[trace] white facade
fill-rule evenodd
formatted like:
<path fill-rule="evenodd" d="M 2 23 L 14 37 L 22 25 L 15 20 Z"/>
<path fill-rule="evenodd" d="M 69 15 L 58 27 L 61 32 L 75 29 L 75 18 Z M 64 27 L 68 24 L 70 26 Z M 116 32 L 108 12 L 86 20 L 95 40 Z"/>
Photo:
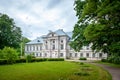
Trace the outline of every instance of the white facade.
<path fill-rule="evenodd" d="M 67 58 L 72 59 L 79 59 L 81 57 L 85 57 L 89 59 L 97 59 L 106 58 L 107 56 L 107 54 L 101 53 L 93 53 L 90 47 L 91 46 L 84 46 L 80 52 L 76 52 L 69 46 L 69 42 L 70 42 L 72 36 L 72 32 L 66 32 L 66 33 L 61 29 L 58 30 L 54 32 L 50 31 L 48 31 L 50 32 L 46 35 L 38 38 L 32 41 L 27 43 L 25 46 L 25 52 L 26 56 L 28 54 L 32 54 L 33 52 L 35 57 L 48 58 L 62 58 L 69 59 Z"/>

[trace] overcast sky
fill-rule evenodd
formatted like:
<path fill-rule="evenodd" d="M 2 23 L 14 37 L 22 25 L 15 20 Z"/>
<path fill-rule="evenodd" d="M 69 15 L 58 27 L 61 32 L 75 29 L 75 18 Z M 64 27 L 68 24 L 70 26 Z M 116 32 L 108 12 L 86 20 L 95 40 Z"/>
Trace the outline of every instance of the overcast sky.
<path fill-rule="evenodd" d="M 10 17 L 13 18 L 17 26 L 21 27 L 22 32 L 23 36 L 24 36 L 32 40 L 36 38 L 36 37 L 40 37 L 40 36 L 48 33 L 50 29 L 51 30 L 54 31 L 58 29 L 62 29 L 66 32 L 72 31 L 75 23 L 77 22 L 77 17 L 75 16 L 76 12 L 75 14 L 73 3 L 74 5 L 74 0 L 0 0 L 0 13 L 2 13 L 6 14 Z"/>

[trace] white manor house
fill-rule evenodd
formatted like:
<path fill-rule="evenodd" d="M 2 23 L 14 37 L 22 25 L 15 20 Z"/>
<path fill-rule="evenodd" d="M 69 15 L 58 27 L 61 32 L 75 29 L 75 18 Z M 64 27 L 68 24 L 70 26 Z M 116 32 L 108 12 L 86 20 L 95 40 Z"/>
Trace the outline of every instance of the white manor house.
<path fill-rule="evenodd" d="M 43 35 L 43 36 L 36 38 L 38 39 L 33 40 L 30 42 L 26 43 L 25 48 L 25 55 L 27 55 L 33 53 L 34 53 L 35 58 L 36 57 L 45 58 L 57 58 L 72 59 L 79 59 L 81 57 L 87 57 L 85 58 L 93 60 L 96 59 L 100 59 L 108 57 L 106 56 L 108 55 L 100 52 L 98 53 L 93 53 L 93 52 L 90 47 L 91 46 L 83 46 L 82 50 L 78 51 L 80 52 L 75 52 L 70 46 L 69 44 L 72 39 L 72 32 L 64 32 L 63 29 L 57 29 L 59 30 L 52 32 L 54 31 L 48 31 L 50 32 L 46 35 Z"/>

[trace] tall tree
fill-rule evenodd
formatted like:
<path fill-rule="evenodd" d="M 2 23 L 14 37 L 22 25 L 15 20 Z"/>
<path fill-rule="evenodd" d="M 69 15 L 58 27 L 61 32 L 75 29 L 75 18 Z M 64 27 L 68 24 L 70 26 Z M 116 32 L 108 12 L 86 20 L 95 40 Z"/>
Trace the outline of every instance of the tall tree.
<path fill-rule="evenodd" d="M 0 12 L 0 49 L 4 48 L 6 46 L 12 47 L 16 48 L 20 46 L 19 45 L 21 41 L 21 29 L 15 25 L 15 23 L 12 18 L 11 19 L 8 15 L 4 14 L 1 14 Z"/>
<path fill-rule="evenodd" d="M 79 51 L 84 44 L 85 46 L 87 41 L 87 44 L 92 43 L 92 49 L 96 51 L 100 51 L 114 55 L 116 55 L 120 56 L 120 7 L 120 1 L 118 0 L 86 0 L 82 1 L 80 0 L 76 0 L 75 3 L 75 7 L 76 13 L 78 17 L 78 20 L 77 25 L 75 25 L 73 32 L 73 40 L 74 40 L 71 44 L 75 50 L 75 45 L 79 44 L 81 46 L 78 46 L 78 49 Z M 82 37 L 84 39 L 79 39 Z M 77 44 L 74 44 L 75 43 Z"/>

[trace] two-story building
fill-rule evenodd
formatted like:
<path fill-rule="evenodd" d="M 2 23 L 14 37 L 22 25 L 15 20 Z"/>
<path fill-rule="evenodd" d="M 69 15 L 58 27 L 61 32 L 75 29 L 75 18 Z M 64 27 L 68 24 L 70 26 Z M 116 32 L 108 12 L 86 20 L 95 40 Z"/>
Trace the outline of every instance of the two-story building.
<path fill-rule="evenodd" d="M 97 59 L 106 58 L 107 56 L 108 55 L 100 52 L 98 53 L 93 53 L 93 52 L 90 47 L 91 46 L 83 46 L 82 50 L 78 51 L 80 52 L 75 52 L 70 46 L 69 44 L 72 38 L 72 32 L 65 32 L 61 29 L 58 30 L 53 32 L 54 31 L 48 31 L 50 32 L 46 35 L 44 35 L 35 39 L 36 40 L 32 40 L 31 42 L 26 43 L 25 48 L 25 53 L 26 55 L 30 54 L 34 54 L 35 57 L 48 58 L 62 58 L 69 59 L 67 58 L 72 59 L 79 59 L 81 57 L 85 57 L 89 59 Z"/>

